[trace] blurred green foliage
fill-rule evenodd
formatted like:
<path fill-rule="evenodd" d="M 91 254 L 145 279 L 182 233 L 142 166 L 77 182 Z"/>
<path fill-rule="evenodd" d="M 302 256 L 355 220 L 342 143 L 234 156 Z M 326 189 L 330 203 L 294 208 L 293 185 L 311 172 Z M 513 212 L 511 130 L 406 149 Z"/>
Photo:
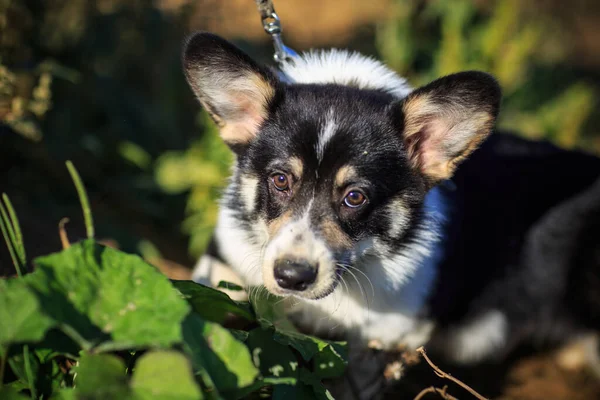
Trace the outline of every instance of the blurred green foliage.
<path fill-rule="evenodd" d="M 99 236 L 114 238 L 124 250 L 155 254 L 189 264 L 184 243 L 189 236 L 187 250 L 194 258 L 204 250 L 217 216 L 217 201 L 229 174 L 232 157 L 218 137 L 216 128 L 194 99 L 181 72 L 180 53 L 182 40 L 191 28 L 202 29 L 202 18 L 215 18 L 211 1 L 173 0 L 0 0 L 0 187 L 10 193 L 28 231 L 55 234 L 58 219 L 79 215 L 77 198 L 62 167 L 64 160 L 73 159 L 88 187 Z M 452 72 L 468 69 L 481 69 L 496 75 L 504 89 L 504 99 L 499 126 L 533 138 L 549 139 L 562 146 L 583 148 L 600 154 L 600 115 L 597 111 L 599 76 L 571 65 L 561 30 L 541 12 L 534 15 L 519 0 L 393 0 L 389 15 L 382 16 L 373 37 L 358 35 L 354 47 L 379 56 L 416 86 Z M 272 49 L 266 39 L 263 43 L 236 42 L 252 55 L 269 55 Z M 55 249 L 51 242 L 45 247 L 30 243 L 33 253 L 42 254 Z M 288 32 L 288 41 L 293 44 L 293 32 Z"/>
<path fill-rule="evenodd" d="M 233 159 L 232 153 L 220 138 L 217 128 L 206 112 L 200 112 L 198 120 L 199 126 L 203 128 L 203 135 L 185 151 L 172 151 L 166 152 L 159 157 L 156 163 L 155 176 L 158 183 L 164 190 L 170 193 L 178 193 L 189 191 L 186 209 L 186 218 L 183 223 L 184 232 L 190 236 L 189 251 L 195 257 L 201 255 L 212 233 L 216 221 L 218 210 L 217 202 L 220 197 L 221 191 L 226 185 Z"/>
<path fill-rule="evenodd" d="M 561 41 L 561 32 L 552 21 L 540 14 L 534 19 L 524 10 L 524 2 L 517 0 L 501 0 L 489 2 L 492 7 L 484 9 L 471 0 L 434 0 L 425 2 L 416 0 L 395 0 L 394 11 L 388 20 L 378 26 L 376 38 L 378 49 L 385 62 L 408 78 L 413 85 L 422 85 L 440 76 L 456 72 L 473 69 L 490 72 L 498 79 L 503 89 L 503 103 L 498 126 L 532 138 L 551 140 L 563 147 L 571 148 L 580 147 L 600 153 L 597 131 L 586 132 L 586 123 L 595 109 L 598 95 L 591 85 L 572 76 L 557 83 L 556 77 L 547 72 L 568 61 L 565 46 Z"/>

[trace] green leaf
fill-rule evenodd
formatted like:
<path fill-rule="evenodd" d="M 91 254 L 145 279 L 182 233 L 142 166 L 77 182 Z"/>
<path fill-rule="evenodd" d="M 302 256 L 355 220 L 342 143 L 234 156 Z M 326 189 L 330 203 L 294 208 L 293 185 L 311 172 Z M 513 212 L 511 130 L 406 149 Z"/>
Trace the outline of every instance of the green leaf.
<path fill-rule="evenodd" d="M 273 336 L 273 339 L 279 343 L 290 346 L 297 350 L 302 356 L 305 361 L 309 361 L 313 356 L 326 347 L 328 343 L 317 338 L 301 334 L 301 333 L 285 331 L 285 332 L 276 331 Z"/>
<path fill-rule="evenodd" d="M 215 323 L 204 321 L 195 314 L 190 314 L 183 324 L 183 332 L 186 349 L 190 354 L 196 369 L 203 368 L 207 371 L 219 391 L 231 391 L 252 384 L 260 372 L 254 365 L 248 348 L 226 329 Z"/>
<path fill-rule="evenodd" d="M 251 331 L 246 342 L 251 351 L 253 362 L 260 370 L 263 376 L 279 378 L 286 377 L 297 378 L 298 362 L 294 354 L 289 347 L 274 341 L 273 336 L 275 332 L 274 328 L 266 328 L 260 327 Z"/>
<path fill-rule="evenodd" d="M 222 288 L 227 290 L 236 291 L 241 291 L 245 290 L 240 286 L 236 284 L 226 281 L 222 281 L 224 280 L 220 281 L 219 282 L 217 286 L 218 289 Z"/>
<path fill-rule="evenodd" d="M 324 379 L 335 378 L 343 375 L 344 372 L 347 365 L 347 347 L 342 343 L 330 342 L 324 349 L 316 354 L 313 359 L 313 369 L 315 373 L 319 378 Z"/>
<path fill-rule="evenodd" d="M 128 385 L 128 380 L 125 369 L 125 365 L 121 359 L 113 355 L 105 354 L 94 355 L 83 353 L 78 364 L 74 369 L 75 373 L 74 379 L 75 393 L 77 398 L 82 398 L 94 400 L 113 399 L 131 399 L 131 394 Z"/>
<path fill-rule="evenodd" d="M 23 395 L 19 394 L 20 393 L 16 390 L 10 387 L 6 386 L 2 387 L 0 387 L 0 399 L 5 400 L 28 400 L 29 398 Z"/>
<path fill-rule="evenodd" d="M 100 273 L 100 284 L 97 301 L 92 305 L 90 316 L 93 322 L 102 327 L 105 332 L 110 332 L 114 340 L 118 342 L 129 343 L 133 346 L 168 346 L 182 340 L 180 323 L 189 311 L 188 305 L 180 299 L 167 278 L 154 268 L 137 256 L 125 254 L 110 248 L 104 248 L 102 255 L 102 269 Z"/>
<path fill-rule="evenodd" d="M 281 298 L 264 292 L 254 296 L 249 296 L 249 299 L 258 321 L 263 327 L 275 326 L 279 331 L 292 332 L 299 332 L 288 317 L 285 309 L 285 305 Z"/>
<path fill-rule="evenodd" d="M 44 336 L 47 330 L 54 326 L 54 321 L 42 313 L 40 304 L 34 293 L 30 290 L 20 278 L 15 279 L 0 280 L 0 321 L 4 321 L 0 324 L 0 346 L 4 346 L 11 343 L 20 342 L 36 342 L 41 340 Z"/>
<path fill-rule="evenodd" d="M 29 388 L 31 383 L 35 388 L 37 385 L 38 372 L 40 368 L 40 361 L 32 351 L 23 352 L 23 346 L 19 346 L 16 353 L 8 359 L 8 363 L 15 376 Z M 32 382 L 29 382 L 29 378 L 27 372 L 26 360 L 25 355 L 27 355 L 27 360 L 31 369 Z"/>
<path fill-rule="evenodd" d="M 322 400 L 333 400 L 333 396 L 331 394 L 323 385 L 320 379 L 313 373 L 304 368 L 299 371 L 299 380 L 307 385 L 312 387 L 313 394 L 315 399 Z"/>
<path fill-rule="evenodd" d="M 195 381 L 189 360 L 181 353 L 173 351 L 156 351 L 147 353 L 140 358 L 136 364 L 131 384 L 132 390 L 136 395 L 136 399 L 145 400 L 194 400 L 203 398 L 202 393 L 199 387 Z"/>
<path fill-rule="evenodd" d="M 180 292 L 196 312 L 206 320 L 219 323 L 223 323 L 229 314 L 240 316 L 250 321 L 254 321 L 254 316 L 245 308 L 234 301 L 222 292 L 191 281 L 172 281 L 173 284 Z"/>
<path fill-rule="evenodd" d="M 188 306 L 178 295 L 164 275 L 138 257 L 95 244 L 92 240 L 86 240 L 72 246 L 64 251 L 36 259 L 37 272 L 26 276 L 27 281 L 40 296 L 44 310 L 60 322 L 64 332 L 73 337 L 62 325 L 66 325 L 82 337 L 93 342 L 107 341 L 109 334 L 113 339 L 105 348 L 116 349 L 131 347 L 156 346 L 167 346 L 182 341 L 180 322 L 190 310 Z"/>
<path fill-rule="evenodd" d="M 297 385 L 297 379 L 292 377 L 276 378 L 268 377 L 263 379 L 257 380 L 251 385 L 240 389 L 232 393 L 228 393 L 229 397 L 233 399 L 241 399 L 245 398 L 249 395 L 265 387 L 279 385 Z"/>
<path fill-rule="evenodd" d="M 315 399 L 316 397 L 313 388 L 309 385 L 305 384 L 302 382 L 298 382 L 294 385 L 276 385 L 273 390 L 272 400 L 302 400 Z"/>
<path fill-rule="evenodd" d="M 72 388 L 64 388 L 54 392 L 54 394 L 49 398 L 52 400 L 75 400 L 76 398 L 75 393 L 76 393 L 74 389 Z"/>

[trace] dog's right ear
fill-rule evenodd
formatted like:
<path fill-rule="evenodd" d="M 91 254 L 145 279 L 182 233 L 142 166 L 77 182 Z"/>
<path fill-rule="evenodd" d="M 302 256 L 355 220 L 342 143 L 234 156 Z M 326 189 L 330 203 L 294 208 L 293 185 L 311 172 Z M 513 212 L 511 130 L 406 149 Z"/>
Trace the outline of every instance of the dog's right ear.
<path fill-rule="evenodd" d="M 275 96 L 278 84 L 278 80 L 270 70 L 260 66 L 242 51 L 227 41 L 215 35 L 203 31 L 193 35 L 188 39 L 183 52 L 184 71 L 188 82 L 201 103 L 218 125 L 223 139 L 232 149 L 243 147 L 253 140 L 267 115 L 269 107 Z"/>

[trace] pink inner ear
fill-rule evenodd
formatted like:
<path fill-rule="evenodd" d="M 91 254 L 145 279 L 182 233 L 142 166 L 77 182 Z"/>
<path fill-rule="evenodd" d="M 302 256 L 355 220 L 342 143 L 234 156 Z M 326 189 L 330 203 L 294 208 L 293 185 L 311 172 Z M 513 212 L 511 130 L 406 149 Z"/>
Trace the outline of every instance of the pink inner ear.
<path fill-rule="evenodd" d="M 248 143 L 257 135 L 259 127 L 265 119 L 263 106 L 252 99 L 242 92 L 232 96 L 231 103 L 235 105 L 235 117 L 226 122 L 221 129 L 221 135 L 224 141 L 228 143 Z"/>
<path fill-rule="evenodd" d="M 407 143 L 409 150 L 409 155 L 414 167 L 421 171 L 423 174 L 431 176 L 443 175 L 449 160 L 447 153 L 447 147 L 446 145 L 449 140 L 449 131 L 448 126 L 443 119 L 431 119 L 423 124 L 420 130 L 407 138 Z"/>

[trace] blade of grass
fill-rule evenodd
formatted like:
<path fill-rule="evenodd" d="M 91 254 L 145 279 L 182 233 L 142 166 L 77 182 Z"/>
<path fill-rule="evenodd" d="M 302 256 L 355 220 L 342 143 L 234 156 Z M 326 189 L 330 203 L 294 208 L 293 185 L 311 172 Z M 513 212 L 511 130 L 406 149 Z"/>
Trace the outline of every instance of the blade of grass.
<path fill-rule="evenodd" d="M 24 361 L 25 365 L 25 370 L 29 386 L 31 397 L 34 400 L 38 399 L 37 398 L 37 391 L 33 380 L 33 376 L 29 357 L 29 346 L 25 345 L 23 348 Z"/>
<path fill-rule="evenodd" d="M 22 275 L 21 268 L 13 247 L 13 242 L 12 237 L 8 231 L 8 227 L 10 227 L 10 222 L 7 220 L 5 224 L 6 213 L 0 201 L 0 229 L 4 238 L 12 260 L 16 270 L 18 276 L 21 277 Z M 14 231 L 13 234 L 14 237 Z"/>
<path fill-rule="evenodd" d="M 26 255 L 24 243 L 19 221 L 17 215 L 7 194 L 3 192 L 2 197 L 7 210 L 10 217 L 10 222 L 7 222 L 8 226 L 12 224 L 13 232 L 14 230 L 15 241 L 13 244 L 22 264 L 22 266 L 26 266 Z"/>
<path fill-rule="evenodd" d="M 83 212 L 84 220 L 86 228 L 87 237 L 90 239 L 94 238 L 94 230 L 93 219 L 89 202 L 87 194 L 84 186 L 79 174 L 70 159 L 66 164 L 75 186 L 79 197 Z"/>

